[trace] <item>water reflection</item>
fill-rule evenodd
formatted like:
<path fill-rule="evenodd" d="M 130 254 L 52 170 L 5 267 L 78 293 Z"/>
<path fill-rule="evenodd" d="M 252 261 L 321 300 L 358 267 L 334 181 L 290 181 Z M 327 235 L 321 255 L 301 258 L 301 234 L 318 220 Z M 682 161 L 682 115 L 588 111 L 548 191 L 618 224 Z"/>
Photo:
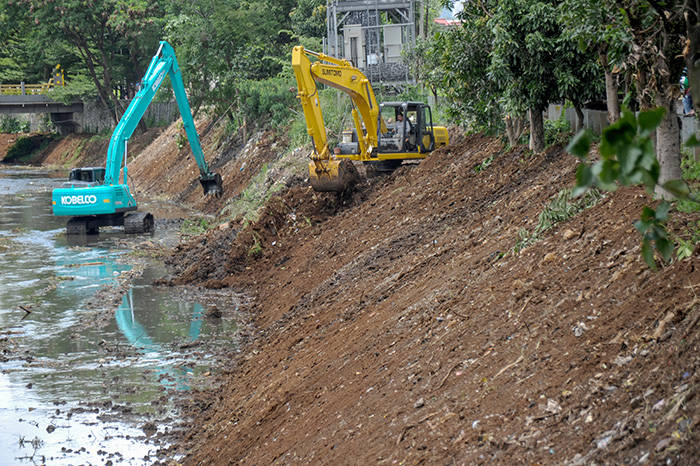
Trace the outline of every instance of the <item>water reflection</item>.
<path fill-rule="evenodd" d="M 133 301 L 133 290 L 129 290 L 123 298 L 121 306 L 116 310 L 115 318 L 118 328 L 133 348 L 136 348 L 146 355 L 154 355 L 158 359 L 158 355 L 169 354 L 168 350 L 164 348 L 151 337 L 146 329 L 138 322 Z M 156 370 L 156 378 L 167 388 L 179 390 L 187 390 L 191 388 L 189 381 L 194 373 L 194 369 L 184 365 L 175 366 L 164 361 Z M 187 335 L 187 343 L 193 343 L 198 339 L 202 330 L 204 311 L 203 305 L 195 302 L 192 306 L 192 314 L 191 321 Z"/>
<path fill-rule="evenodd" d="M 109 286 L 121 286 L 118 278 L 133 270 L 125 255 L 129 248 L 121 231 L 109 231 L 77 244 L 70 244 L 63 233 L 65 220 L 53 216 L 50 207 L 50 188 L 62 181 L 64 174 L 55 178 L 42 171 L 0 169 L 0 337 L 12 352 L 0 354 L 0 442 L 5 454 L 0 460 L 0 464 L 103 464 L 108 460 L 124 464 L 144 464 L 143 457 L 156 450 L 139 427 L 146 421 L 157 421 L 159 415 L 173 416 L 170 408 L 161 404 L 154 407 L 153 402 L 171 390 L 184 390 L 192 386 L 196 376 L 205 371 L 212 358 L 207 349 L 210 343 L 233 343 L 236 323 L 224 318 L 218 325 L 205 318 L 204 305 L 182 297 L 171 290 L 154 289 L 150 284 L 165 271 L 157 266 L 147 268 L 141 278 L 135 280 L 125 295 L 95 293 Z M 114 312 L 114 296 L 119 296 L 119 308 Z M 33 311 L 26 317 L 19 304 Z M 160 239 L 143 236 L 142 240 L 155 241 Z"/>

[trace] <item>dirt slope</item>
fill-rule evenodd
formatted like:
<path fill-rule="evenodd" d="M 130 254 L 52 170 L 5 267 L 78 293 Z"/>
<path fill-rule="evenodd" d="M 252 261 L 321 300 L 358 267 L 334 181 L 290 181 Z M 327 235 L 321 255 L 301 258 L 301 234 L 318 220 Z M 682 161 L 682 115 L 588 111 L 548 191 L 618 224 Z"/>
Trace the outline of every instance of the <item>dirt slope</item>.
<path fill-rule="evenodd" d="M 532 232 L 543 209 L 561 189 L 573 183 L 576 160 L 555 147 L 536 157 L 520 147 L 504 152 L 499 142 L 483 137 L 453 135 L 451 148 L 438 151 L 416 167 L 406 168 L 343 199 L 297 187 L 271 202 L 258 224 L 237 236 L 235 228 L 224 226 L 176 250 L 174 283 L 197 283 L 216 288 L 227 286 L 254 296 L 252 312 L 258 331 L 233 372 L 222 374 L 222 389 L 200 395 L 193 405 L 199 410 L 181 447 L 187 464 L 607 464 L 694 464 L 700 456 L 700 373 L 700 326 L 695 327 L 700 279 L 697 250 L 692 258 L 651 273 L 639 258 L 638 238 L 632 224 L 646 200 L 643 190 L 623 189 L 551 230 L 517 254 L 512 253 L 523 227 Z"/>
<path fill-rule="evenodd" d="M 238 195 L 247 187 L 249 182 L 260 170 L 263 164 L 273 161 L 286 149 L 285 141 L 275 141 L 269 133 L 256 135 L 244 146 L 222 143 L 215 140 L 215 135 L 207 125 L 211 122 L 202 120 L 197 126 L 204 154 L 211 171 L 220 173 L 223 180 L 224 192 L 221 197 L 205 196 L 198 181 L 199 171 L 188 142 L 182 139 L 183 144 L 178 148 L 177 141 L 181 132 L 184 138 L 184 130 L 176 123 L 172 124 L 135 159 L 130 167 L 130 175 L 135 181 L 137 190 L 145 192 L 150 196 L 163 197 L 175 202 L 184 203 L 206 213 L 217 215 L 225 205 L 226 201 Z"/>
<path fill-rule="evenodd" d="M 73 134 L 65 137 L 54 137 L 44 149 L 32 156 L 31 165 L 42 166 L 60 169 L 66 169 L 83 166 L 104 166 L 110 138 L 86 134 Z M 151 143 L 163 130 L 162 128 L 151 128 L 146 133 L 133 136 L 129 142 L 129 152 L 131 157 L 135 157 Z M 0 133 L 0 163 L 4 158 L 8 151 L 16 142 L 20 138 L 24 137 L 41 136 L 41 134 L 12 134 Z"/>

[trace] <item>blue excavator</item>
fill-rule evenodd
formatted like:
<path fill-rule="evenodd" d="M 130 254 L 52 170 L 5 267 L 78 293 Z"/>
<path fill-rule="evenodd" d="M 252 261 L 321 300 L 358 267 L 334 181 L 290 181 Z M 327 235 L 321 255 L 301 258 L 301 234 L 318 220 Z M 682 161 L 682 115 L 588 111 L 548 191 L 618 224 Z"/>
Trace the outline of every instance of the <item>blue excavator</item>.
<path fill-rule="evenodd" d="M 127 182 L 127 143 L 144 114 L 165 77 L 169 75 L 188 140 L 200 172 L 199 180 L 206 195 L 221 195 L 223 191 L 222 178 L 218 173 L 212 173 L 205 159 L 196 130 L 181 74 L 173 48 L 166 41 L 161 41 L 159 49 L 151 61 L 141 83 L 139 90 L 120 120 L 111 137 L 106 160 L 106 167 L 85 167 L 71 169 L 68 181 L 52 191 L 53 214 L 57 216 L 68 216 L 67 235 L 97 234 L 103 226 L 123 226 L 126 234 L 148 233 L 154 231 L 154 220 L 151 213 L 137 211 L 138 206 Z"/>

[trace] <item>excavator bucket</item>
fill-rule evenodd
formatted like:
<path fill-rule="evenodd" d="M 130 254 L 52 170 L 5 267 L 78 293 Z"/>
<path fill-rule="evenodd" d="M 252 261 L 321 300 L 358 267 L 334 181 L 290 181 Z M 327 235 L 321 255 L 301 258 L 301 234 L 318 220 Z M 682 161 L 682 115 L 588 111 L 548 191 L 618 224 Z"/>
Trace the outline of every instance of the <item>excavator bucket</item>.
<path fill-rule="evenodd" d="M 341 160 L 333 160 L 318 162 L 312 160 L 309 164 L 309 169 L 310 183 L 315 191 L 330 192 L 343 192 L 355 185 L 359 178 L 357 171 L 351 161 L 346 158 Z"/>
<path fill-rule="evenodd" d="M 218 173 L 210 173 L 212 174 L 204 175 L 200 176 L 199 180 L 203 188 L 205 195 L 210 195 L 221 196 L 223 192 L 223 184 L 221 175 Z"/>

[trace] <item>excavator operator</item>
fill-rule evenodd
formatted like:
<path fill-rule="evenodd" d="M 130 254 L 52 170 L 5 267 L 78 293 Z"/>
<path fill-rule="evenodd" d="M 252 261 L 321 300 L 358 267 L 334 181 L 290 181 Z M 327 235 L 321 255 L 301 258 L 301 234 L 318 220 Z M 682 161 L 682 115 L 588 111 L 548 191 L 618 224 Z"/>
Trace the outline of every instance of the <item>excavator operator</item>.
<path fill-rule="evenodd" d="M 395 136 L 400 138 L 403 142 L 405 131 L 405 126 L 403 113 L 399 111 L 397 114 L 397 120 L 395 124 L 394 132 Z"/>

